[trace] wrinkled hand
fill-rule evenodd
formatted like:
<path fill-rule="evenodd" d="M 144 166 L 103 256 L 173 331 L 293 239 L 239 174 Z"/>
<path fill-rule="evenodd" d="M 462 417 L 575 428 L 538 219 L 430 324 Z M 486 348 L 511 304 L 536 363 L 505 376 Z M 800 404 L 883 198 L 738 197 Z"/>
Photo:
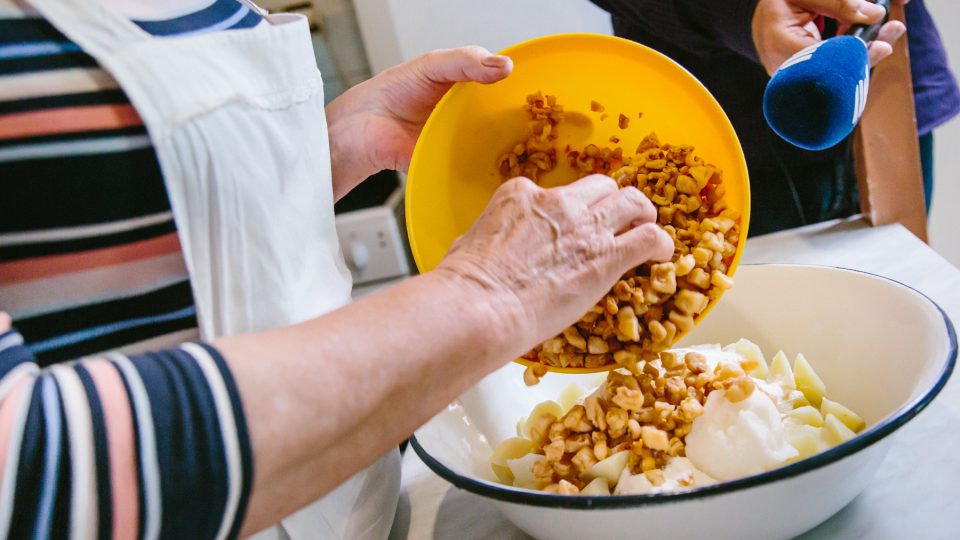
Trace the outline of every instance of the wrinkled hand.
<path fill-rule="evenodd" d="M 509 299 L 517 312 L 519 346 L 528 348 L 558 333 L 580 317 L 605 294 L 626 271 L 648 260 L 667 261 L 674 252 L 673 240 L 656 223 L 657 210 L 642 192 L 632 187 L 620 189 L 611 178 L 594 174 L 564 187 L 544 189 L 525 178 L 515 178 L 500 187 L 475 225 L 456 242 L 436 271 L 452 273 L 478 286 L 485 292 Z"/>
<path fill-rule="evenodd" d="M 818 15 L 836 19 L 839 24 L 839 32 L 844 33 L 852 24 L 872 24 L 881 20 L 884 14 L 884 9 L 867 0 L 759 0 L 752 21 L 752 35 L 761 63 L 769 74 L 773 74 L 792 55 L 822 39 L 814 21 Z M 892 53 L 892 46 L 907 30 L 900 21 L 889 21 L 882 27 L 876 40 L 869 44 L 868 50 L 872 66 Z M 892 0 L 904 5 L 908 0 Z"/>
<path fill-rule="evenodd" d="M 497 82 L 509 75 L 513 67 L 512 61 L 507 57 L 495 55 L 483 48 L 476 46 L 434 51 L 387 70 L 367 81 L 352 88 L 332 102 L 326 109 L 329 126 L 335 197 L 340 198 L 368 176 L 385 169 L 406 171 L 417 139 L 434 107 L 455 82 L 473 81 L 487 84 Z"/>

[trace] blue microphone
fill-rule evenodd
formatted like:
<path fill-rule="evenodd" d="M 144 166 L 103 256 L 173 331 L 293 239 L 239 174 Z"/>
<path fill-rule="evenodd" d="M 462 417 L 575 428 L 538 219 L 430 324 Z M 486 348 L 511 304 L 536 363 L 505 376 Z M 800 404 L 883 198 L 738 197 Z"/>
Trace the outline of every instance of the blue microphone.
<path fill-rule="evenodd" d="M 763 100 L 763 112 L 768 123 L 775 133 L 788 142 L 803 149 L 819 151 L 835 146 L 849 135 L 856 126 L 865 108 L 869 89 L 870 69 L 867 46 L 877 35 L 887 16 L 881 22 L 870 26 L 855 26 L 848 35 L 835 37 L 822 41 L 799 52 L 784 63 L 773 76 L 766 87 Z M 874 1 L 889 11 L 889 0 Z"/>

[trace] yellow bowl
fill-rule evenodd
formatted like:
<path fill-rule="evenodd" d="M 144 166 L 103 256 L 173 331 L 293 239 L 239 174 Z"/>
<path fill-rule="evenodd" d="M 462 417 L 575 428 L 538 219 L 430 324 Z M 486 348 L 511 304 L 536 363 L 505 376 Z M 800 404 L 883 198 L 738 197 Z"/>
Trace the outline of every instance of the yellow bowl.
<path fill-rule="evenodd" d="M 749 184 L 745 158 L 734 129 L 718 103 L 698 80 L 669 58 L 645 46 L 620 38 L 594 34 L 559 34 L 534 39 L 512 46 L 500 53 L 511 57 L 516 65 L 510 77 L 496 84 L 460 83 L 454 86 L 436 107 L 425 126 L 414 151 L 406 186 L 406 219 L 412 254 L 421 273 L 436 268 L 456 238 L 468 231 L 502 181 L 496 167 L 497 158 L 528 137 L 527 116 L 521 109 L 527 95 L 539 91 L 556 96 L 567 114 L 559 127 L 558 148 L 581 149 L 589 143 L 610 147 L 609 137 L 616 135 L 626 155 L 631 155 L 644 136 L 654 130 L 664 143 L 694 145 L 699 156 L 722 169 L 728 207 L 741 213 L 741 234 L 738 248 L 727 274 L 735 274 L 746 240 L 750 209 Z M 561 158 L 561 165 L 540 180 L 545 187 L 570 183 L 577 175 Z M 557 372 L 579 373 L 608 370 L 613 366 L 598 368 L 550 368 Z M 605 118 L 589 109 L 592 99 L 605 106 Z M 620 112 L 630 118 L 629 128 L 619 130 L 618 119 Z M 699 320 L 713 307 L 713 301 Z"/>

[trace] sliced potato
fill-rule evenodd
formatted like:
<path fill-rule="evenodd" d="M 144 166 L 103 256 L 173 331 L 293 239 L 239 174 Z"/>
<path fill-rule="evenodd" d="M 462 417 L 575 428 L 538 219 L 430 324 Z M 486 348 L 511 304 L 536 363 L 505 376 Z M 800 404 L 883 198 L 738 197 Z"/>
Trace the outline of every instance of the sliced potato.
<path fill-rule="evenodd" d="M 832 413 L 825 416 L 824 431 L 826 441 L 833 446 L 851 439 L 857 435 L 854 432 L 835 416 Z"/>
<path fill-rule="evenodd" d="M 800 390 L 794 390 L 789 392 L 785 399 L 789 401 L 793 409 L 794 409 L 806 406 L 811 406 L 810 402 L 807 398 Z"/>
<path fill-rule="evenodd" d="M 492 465 L 507 466 L 507 460 L 516 459 L 526 455 L 534 451 L 534 443 L 528 439 L 516 437 L 506 439 L 500 443 L 491 456 L 490 460 Z"/>
<path fill-rule="evenodd" d="M 796 389 L 793 371 L 790 366 L 789 361 L 787 357 L 781 349 L 772 359 L 767 380 L 768 382 L 778 384 L 788 389 Z"/>
<path fill-rule="evenodd" d="M 799 424 L 809 425 L 815 427 L 823 427 L 823 416 L 820 411 L 810 405 L 797 408 L 785 414 L 785 416 Z"/>
<path fill-rule="evenodd" d="M 512 482 L 512 486 L 530 489 L 536 489 L 536 479 L 533 472 L 534 465 L 540 460 L 545 459 L 543 455 L 530 453 L 517 459 L 507 460 L 507 466 L 513 478 Z"/>
<path fill-rule="evenodd" d="M 824 444 L 823 429 L 809 425 L 792 423 L 785 425 L 784 432 L 787 442 L 797 450 L 799 454 L 794 461 L 806 458 L 814 455 L 823 450 L 826 445 Z"/>
<path fill-rule="evenodd" d="M 777 407 L 781 414 L 785 414 L 795 409 L 812 405 L 803 393 L 798 390 L 787 390 Z"/>
<path fill-rule="evenodd" d="M 794 362 L 793 371 L 797 389 L 800 390 L 813 406 L 819 407 L 826 390 L 826 386 L 803 355 L 798 354 Z"/>
<path fill-rule="evenodd" d="M 741 339 L 734 344 L 736 353 L 746 359 L 757 363 L 757 367 L 749 371 L 748 374 L 756 378 L 765 379 L 768 375 L 769 371 L 767 363 L 758 345 L 746 339 Z"/>
<path fill-rule="evenodd" d="M 820 409 L 823 415 L 832 414 L 835 416 L 853 432 L 858 433 L 865 428 L 865 422 L 860 416 L 841 404 L 823 397 Z"/>
<path fill-rule="evenodd" d="M 563 414 L 567 412 L 583 397 L 588 394 L 589 390 L 579 383 L 572 383 L 565 388 L 560 394 L 558 398 Z"/>
<path fill-rule="evenodd" d="M 563 411 L 560 405 L 554 401 L 547 400 L 541 403 L 536 406 L 527 418 L 521 434 L 523 437 L 530 438 L 530 431 L 534 421 L 538 418 L 545 415 L 549 415 L 556 419 L 563 417 Z"/>
<path fill-rule="evenodd" d="M 491 468 L 496 476 L 500 483 L 507 485 L 514 485 L 515 478 L 512 472 L 509 467 L 503 465 L 499 465 L 491 463 Z"/>
<path fill-rule="evenodd" d="M 610 487 L 615 486 L 622 472 L 626 466 L 629 454 L 629 451 L 621 451 L 593 465 L 582 475 L 581 479 L 591 481 L 597 478 L 604 478 Z"/>
<path fill-rule="evenodd" d="M 583 488 L 580 492 L 581 495 L 595 496 L 610 495 L 610 487 L 606 479 L 602 477 L 595 478 Z"/>

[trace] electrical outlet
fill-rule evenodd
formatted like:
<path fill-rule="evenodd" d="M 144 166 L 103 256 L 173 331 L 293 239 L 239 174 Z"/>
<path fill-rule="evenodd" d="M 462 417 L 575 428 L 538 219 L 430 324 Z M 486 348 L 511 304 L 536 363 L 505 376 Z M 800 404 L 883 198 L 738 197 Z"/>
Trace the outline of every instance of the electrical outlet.
<path fill-rule="evenodd" d="M 410 275 L 410 269 L 402 236 L 394 212 L 387 206 L 372 207 L 336 215 L 336 225 L 341 248 L 356 285 L 361 285 Z"/>

